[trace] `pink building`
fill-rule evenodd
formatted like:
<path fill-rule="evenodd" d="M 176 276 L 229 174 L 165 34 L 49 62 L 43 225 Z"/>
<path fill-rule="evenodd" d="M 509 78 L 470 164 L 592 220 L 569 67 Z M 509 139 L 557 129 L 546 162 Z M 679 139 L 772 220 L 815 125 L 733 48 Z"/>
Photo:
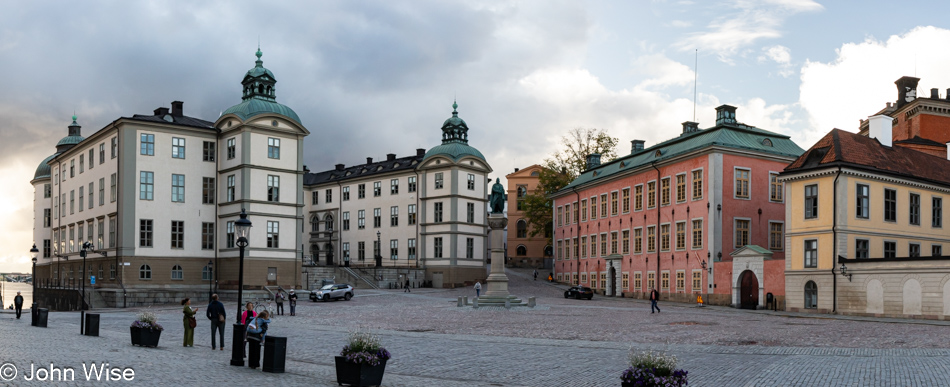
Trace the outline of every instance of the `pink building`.
<path fill-rule="evenodd" d="M 736 122 L 735 107 L 723 105 L 717 108 L 716 126 L 700 130 L 697 123 L 684 121 L 682 133 L 677 137 L 647 148 L 641 140 L 633 140 L 631 153 L 601 165 L 597 154 L 588 157 L 588 170 L 567 186 L 552 196 L 554 203 L 555 280 L 589 286 L 603 295 L 646 298 L 651 288 L 659 289 L 664 299 L 694 303 L 701 294 L 707 303 L 751 307 L 763 306 L 769 292 L 781 303 L 784 299 L 784 190 L 776 175 L 804 151 L 787 136 Z"/>

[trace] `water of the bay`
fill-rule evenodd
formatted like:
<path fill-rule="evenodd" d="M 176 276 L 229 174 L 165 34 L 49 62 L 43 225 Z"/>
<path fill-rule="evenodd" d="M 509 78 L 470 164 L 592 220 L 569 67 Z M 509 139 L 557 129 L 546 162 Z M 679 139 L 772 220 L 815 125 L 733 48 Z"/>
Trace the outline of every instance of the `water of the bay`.
<path fill-rule="evenodd" d="M 13 303 L 14 298 L 16 294 L 19 290 L 24 298 L 24 309 L 28 309 L 32 302 L 32 284 L 28 283 L 4 282 L 2 284 L 2 294 L 3 308 L 8 309 Z"/>

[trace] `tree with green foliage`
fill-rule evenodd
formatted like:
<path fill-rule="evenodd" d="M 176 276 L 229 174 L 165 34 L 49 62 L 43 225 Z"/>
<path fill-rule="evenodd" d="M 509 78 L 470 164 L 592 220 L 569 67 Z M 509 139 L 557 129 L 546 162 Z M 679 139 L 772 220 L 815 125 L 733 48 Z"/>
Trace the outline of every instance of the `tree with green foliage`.
<path fill-rule="evenodd" d="M 616 149 L 619 139 L 611 136 L 603 129 L 577 127 L 569 131 L 561 140 L 562 147 L 555 152 L 540 165 L 544 168 L 539 175 L 539 182 L 536 189 L 522 199 L 522 209 L 527 222 L 530 236 L 535 237 L 543 234 L 548 240 L 548 244 L 552 244 L 553 230 L 553 214 L 552 201 L 549 196 L 566 186 L 587 169 L 587 154 L 601 154 L 601 160 L 605 163 L 617 157 Z"/>

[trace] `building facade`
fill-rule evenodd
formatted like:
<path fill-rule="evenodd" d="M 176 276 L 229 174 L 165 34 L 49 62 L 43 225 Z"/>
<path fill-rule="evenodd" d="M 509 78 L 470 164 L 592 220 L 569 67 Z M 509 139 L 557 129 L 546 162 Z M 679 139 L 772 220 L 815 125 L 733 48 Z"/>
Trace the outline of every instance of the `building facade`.
<path fill-rule="evenodd" d="M 305 210 L 310 226 L 301 238 L 309 244 L 309 255 L 315 265 L 426 269 L 426 281 L 431 281 L 434 287 L 457 286 L 486 278 L 484 266 L 487 253 L 487 195 L 488 175 L 492 170 L 482 154 L 468 143 L 468 126 L 458 115 L 457 104 L 453 104 L 452 116 L 442 124 L 442 144 L 429 150 L 417 149 L 415 155 L 404 157 L 388 154 L 385 160 L 376 162 L 370 157 L 365 164 L 348 167 L 338 163 L 333 170 L 304 174 L 304 194 L 309 198 Z"/>
<path fill-rule="evenodd" d="M 551 256 L 546 252 L 553 251 L 553 247 L 549 243 L 553 230 L 553 223 L 541 234 L 536 236 L 531 236 L 531 231 L 522 208 L 522 202 L 527 195 L 534 194 L 539 182 L 542 167 L 538 165 L 533 165 L 523 169 L 516 169 L 513 173 L 506 175 L 508 183 L 507 200 L 509 227 L 514 227 L 514 232 L 508 232 L 507 241 L 509 264 L 518 267 L 551 268 Z"/>
<path fill-rule="evenodd" d="M 42 249 L 37 264 L 37 279 L 55 283 L 86 281 L 110 306 L 169 301 L 173 297 L 195 291 L 207 292 L 209 286 L 237 290 L 238 255 L 233 224 L 243 207 L 253 223 L 245 260 L 245 285 L 252 289 L 268 285 L 297 286 L 302 224 L 302 139 L 309 134 L 293 110 L 276 102 L 275 76 L 262 65 L 260 50 L 256 64 L 243 78 L 243 102 L 224 111 L 215 123 L 184 115 L 183 102 L 173 101 L 170 108 L 158 108 L 151 114 L 119 118 L 85 139 L 74 117 L 67 136 L 57 144 L 56 152 L 40 164 L 32 181 L 36 198 L 34 239 Z M 83 274 L 80 254 L 85 242 L 90 242 Z"/>
<path fill-rule="evenodd" d="M 734 107 L 724 105 L 717 108 L 716 126 L 701 130 L 694 122 L 685 122 L 680 136 L 645 149 L 642 141 L 633 140 L 631 153 L 601 165 L 597 155 L 589 157 L 587 170 L 567 186 L 552 196 L 554 203 L 555 276 L 558 281 L 587 285 L 607 295 L 645 298 L 654 287 L 667 299 L 694 303 L 698 294 L 715 304 L 755 307 L 763 306 L 768 293 L 781 300 L 784 292 L 784 232 L 785 212 L 783 188 L 776 176 L 803 151 L 787 136 L 738 123 Z"/>

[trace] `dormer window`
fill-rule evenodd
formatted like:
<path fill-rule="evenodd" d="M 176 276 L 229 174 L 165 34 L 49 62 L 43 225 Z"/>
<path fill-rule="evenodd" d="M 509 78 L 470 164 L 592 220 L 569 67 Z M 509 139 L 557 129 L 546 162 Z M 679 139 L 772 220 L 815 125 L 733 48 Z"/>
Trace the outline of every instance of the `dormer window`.
<path fill-rule="evenodd" d="M 663 155 L 662 150 L 657 150 L 655 153 L 655 157 L 659 157 Z"/>
<path fill-rule="evenodd" d="M 771 147 L 773 146 L 773 144 L 771 140 L 767 138 L 766 138 L 762 140 L 762 143 L 764 146 Z"/>

